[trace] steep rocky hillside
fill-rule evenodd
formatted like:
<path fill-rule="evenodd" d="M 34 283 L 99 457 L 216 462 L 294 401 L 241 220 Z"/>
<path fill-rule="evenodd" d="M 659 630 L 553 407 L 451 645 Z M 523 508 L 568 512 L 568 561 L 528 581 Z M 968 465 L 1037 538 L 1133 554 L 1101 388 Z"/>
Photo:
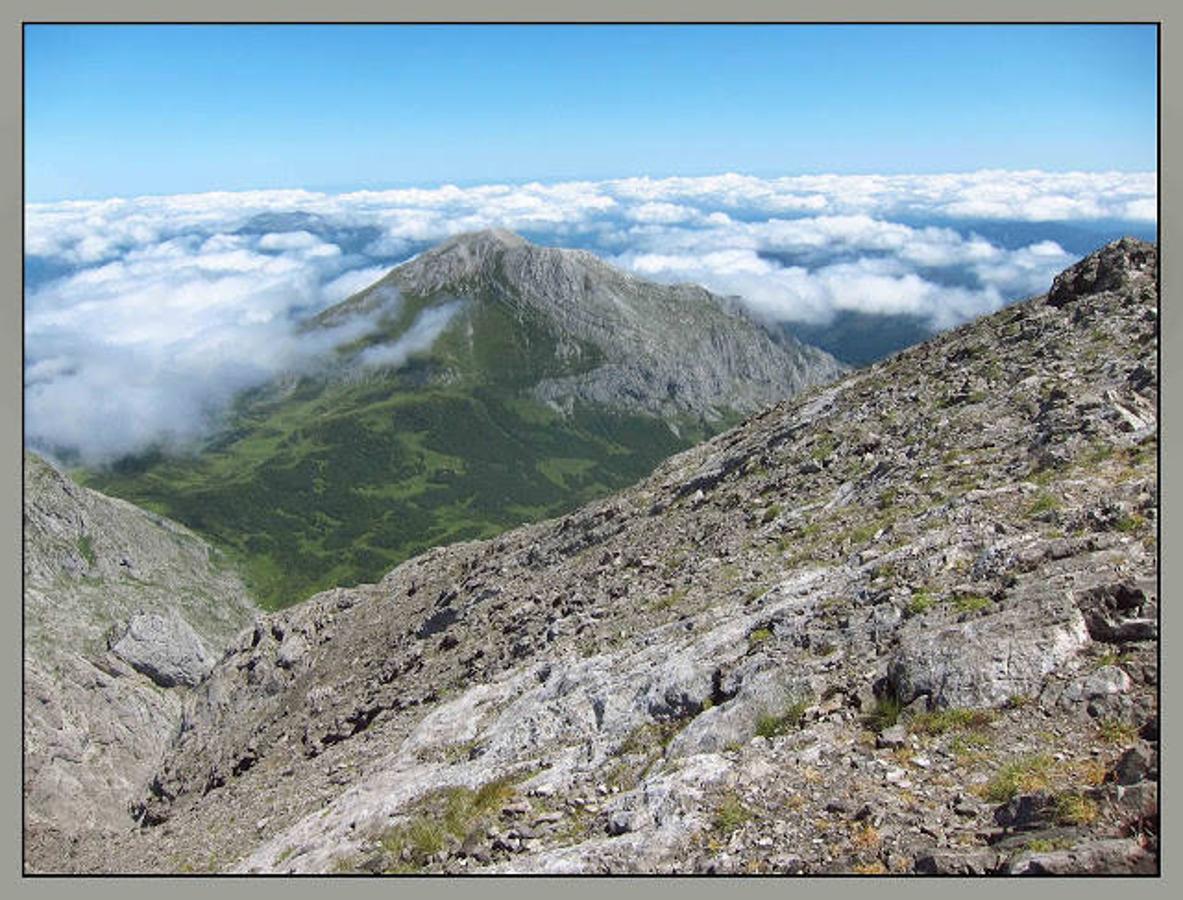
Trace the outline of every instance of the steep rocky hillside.
<path fill-rule="evenodd" d="M 88 476 L 93 486 L 175 518 L 232 552 L 260 601 L 275 607 L 290 605 L 320 589 L 380 578 L 393 565 L 434 546 L 496 534 L 510 527 L 560 514 L 637 481 L 670 455 L 716 433 L 755 409 L 837 376 L 844 370 L 831 356 L 765 330 L 731 302 L 696 287 L 661 285 L 628 276 L 585 252 L 537 247 L 505 231 L 461 235 L 397 268 L 374 285 L 306 323 L 304 335 L 311 343 L 353 333 L 324 368 L 280 381 L 243 398 L 222 433 L 193 456 L 145 455 Z"/>
<path fill-rule="evenodd" d="M 24 794 L 27 835 L 34 848 L 47 841 L 52 846 L 75 835 L 128 829 L 130 803 L 141 795 L 150 775 L 160 766 L 163 750 L 179 728 L 183 694 L 209 673 L 222 650 L 254 614 L 238 578 L 222 568 L 208 545 L 179 525 L 81 487 L 34 454 L 24 454 Z"/>
<path fill-rule="evenodd" d="M 329 591 L 246 630 L 187 705 L 183 729 L 137 812 L 143 827 L 106 843 L 81 841 L 61 867 L 81 871 L 389 872 L 1156 872 L 1158 863 L 1157 249 L 1127 239 L 1108 246 L 1058 277 L 1048 295 L 1007 309 L 756 415 L 736 428 L 667 461 L 643 483 L 560 518 L 479 541 L 435 549 L 396 568 L 375 585 Z"/>

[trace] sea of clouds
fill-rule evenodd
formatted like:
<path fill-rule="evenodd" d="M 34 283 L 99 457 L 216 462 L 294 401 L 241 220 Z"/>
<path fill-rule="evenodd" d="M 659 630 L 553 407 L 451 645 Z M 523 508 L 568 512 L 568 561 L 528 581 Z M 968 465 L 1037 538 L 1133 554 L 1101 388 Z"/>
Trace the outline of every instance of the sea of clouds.
<path fill-rule="evenodd" d="M 377 280 L 394 264 L 451 235 L 487 227 L 511 228 L 538 242 L 589 249 L 613 263 L 655 281 L 694 281 L 720 293 L 740 296 L 756 313 L 775 321 L 823 324 L 842 312 L 918 315 L 933 328 L 946 328 L 1047 288 L 1052 277 L 1084 252 L 1067 250 L 1058 236 L 1070 227 L 1122 223 L 1154 227 L 1157 205 L 1155 173 L 1056 173 L 987 171 L 968 174 L 893 176 L 824 175 L 765 179 L 733 174 L 709 177 L 454 186 L 329 194 L 294 189 L 28 204 L 25 211 L 25 442 L 55 455 L 76 453 L 83 463 L 100 464 L 154 445 L 185 448 L 211 431 L 235 394 L 281 374 L 314 369 L 332 349 L 377 327 L 375 316 L 319 333 L 297 328 L 302 320 Z M 398 366 L 410 352 L 428 346 L 459 307 L 453 304 L 419 322 L 401 345 L 369 349 L 361 364 Z"/>

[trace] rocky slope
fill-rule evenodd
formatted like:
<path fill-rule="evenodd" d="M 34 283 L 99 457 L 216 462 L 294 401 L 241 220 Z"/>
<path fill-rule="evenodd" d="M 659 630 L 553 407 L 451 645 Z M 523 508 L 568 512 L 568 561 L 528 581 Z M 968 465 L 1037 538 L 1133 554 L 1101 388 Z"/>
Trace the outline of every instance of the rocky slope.
<path fill-rule="evenodd" d="M 755 416 L 734 429 L 665 462 L 647 481 L 569 515 L 482 541 L 439 548 L 397 567 L 376 585 L 330 591 L 247 629 L 186 705 L 183 729 L 137 811 L 144 827 L 103 844 L 81 841 L 61 867 L 77 871 L 389 872 L 1156 872 L 1158 865 L 1157 253 L 1153 246 L 1124 239 L 1058 277 L 1049 295 L 1007 309 Z"/>
<path fill-rule="evenodd" d="M 220 567 L 209 546 L 184 528 L 126 503 L 80 487 L 35 454 L 24 454 L 24 795 L 27 833 L 34 857 L 42 844 L 54 846 L 79 834 L 128 829 L 130 802 L 140 796 L 179 726 L 183 694 L 208 674 L 224 646 L 254 615 L 238 578 Z"/>

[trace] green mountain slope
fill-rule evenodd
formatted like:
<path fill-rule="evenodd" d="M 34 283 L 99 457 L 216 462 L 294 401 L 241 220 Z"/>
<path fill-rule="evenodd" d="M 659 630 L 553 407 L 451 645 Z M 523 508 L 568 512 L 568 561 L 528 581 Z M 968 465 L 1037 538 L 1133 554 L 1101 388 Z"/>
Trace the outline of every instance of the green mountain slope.
<path fill-rule="evenodd" d="M 326 587 L 376 580 L 393 565 L 434 545 L 492 535 L 525 521 L 556 515 L 642 478 L 667 456 L 737 421 L 745 411 L 838 373 L 840 367 L 820 351 L 784 343 L 701 289 L 654 285 L 624 276 L 587 254 L 538 248 L 505 233 L 483 233 L 454 240 L 393 271 L 382 281 L 306 324 L 310 334 L 368 319 L 370 331 L 340 348 L 326 370 L 289 379 L 240 398 L 223 433 L 191 456 L 147 454 L 85 477 L 91 485 L 179 520 L 224 547 L 238 562 L 257 600 L 271 607 L 286 606 Z"/>

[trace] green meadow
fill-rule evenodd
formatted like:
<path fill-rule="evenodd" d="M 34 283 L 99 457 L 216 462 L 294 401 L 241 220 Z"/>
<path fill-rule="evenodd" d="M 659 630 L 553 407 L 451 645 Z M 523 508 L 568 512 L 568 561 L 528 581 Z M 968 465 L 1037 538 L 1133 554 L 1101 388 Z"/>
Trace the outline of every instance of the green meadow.
<path fill-rule="evenodd" d="M 431 349 L 396 369 L 350 370 L 347 359 L 365 345 L 398 338 L 428 302 L 411 300 L 374 335 L 343 350 L 333 370 L 260 390 L 239 399 L 221 434 L 186 456 L 149 452 L 98 472 L 78 473 L 88 485 L 179 520 L 222 548 L 235 561 L 257 600 L 270 609 L 290 605 L 326 588 L 376 580 L 401 561 L 436 545 L 489 536 L 522 523 L 561 514 L 646 476 L 662 459 L 707 435 L 702 424 L 678 422 L 678 438 L 665 421 L 579 405 L 564 416 L 528 396 L 528 388 L 542 378 L 576 373 L 598 363 L 595 347 L 581 347 L 574 367 L 542 323 L 507 302 L 474 302 L 452 321 Z"/>

